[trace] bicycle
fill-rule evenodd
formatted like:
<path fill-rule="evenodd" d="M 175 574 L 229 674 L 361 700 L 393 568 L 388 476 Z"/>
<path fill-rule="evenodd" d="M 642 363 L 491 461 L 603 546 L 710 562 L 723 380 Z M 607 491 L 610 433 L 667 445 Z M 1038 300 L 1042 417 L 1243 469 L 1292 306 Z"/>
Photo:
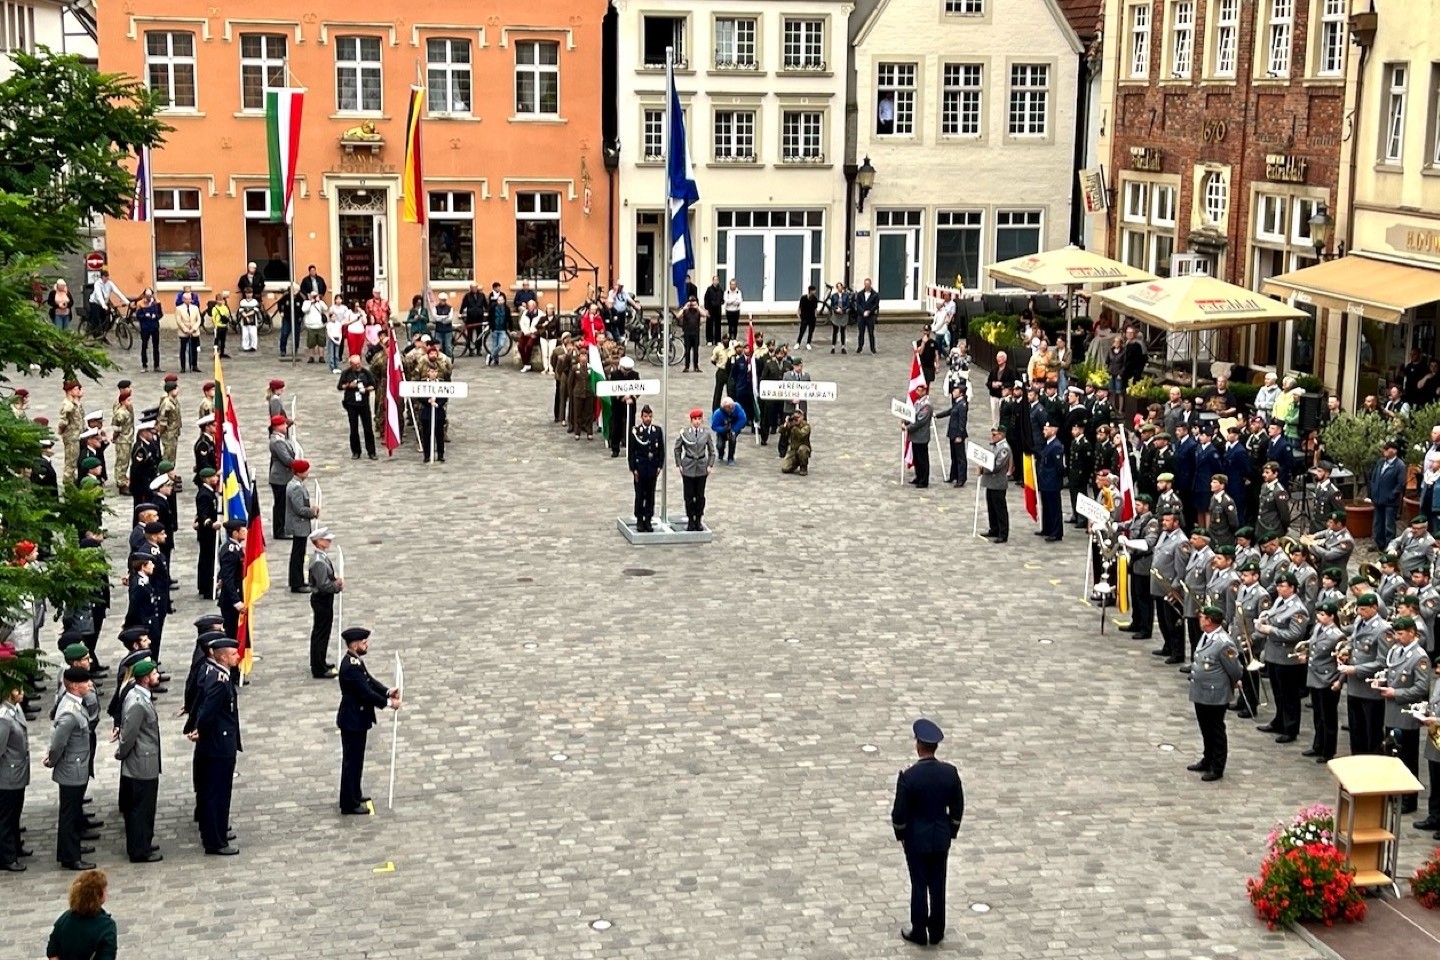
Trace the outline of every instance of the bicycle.
<path fill-rule="evenodd" d="M 627 338 L 633 345 L 635 355 L 638 360 L 646 360 L 659 366 L 664 362 L 673 366 L 681 361 L 683 354 L 683 340 L 672 327 L 667 347 L 662 348 L 663 327 L 659 324 L 651 325 L 642 321 L 631 323 L 627 328 Z"/>
<path fill-rule="evenodd" d="M 831 296 L 834 290 L 834 284 L 830 283 L 826 283 L 823 295 L 821 295 L 816 317 L 817 324 L 823 321 L 828 323 L 830 318 L 833 314 L 833 309 L 830 302 Z"/>
<path fill-rule="evenodd" d="M 491 354 L 491 323 L 487 321 L 480 324 L 464 324 L 457 331 L 452 350 L 464 346 L 463 356 L 483 356 L 488 358 Z M 514 346 L 513 338 L 508 330 L 501 330 L 499 334 L 499 348 L 495 350 L 495 356 L 502 357 L 508 355 Z"/>
<path fill-rule="evenodd" d="M 99 343 L 109 343 L 108 335 L 113 332 L 117 343 L 123 349 L 128 350 L 132 349 L 138 326 L 135 317 L 135 303 L 127 303 L 123 312 L 113 304 L 107 304 L 103 319 L 98 330 L 87 322 L 85 334 L 88 338 Z"/>

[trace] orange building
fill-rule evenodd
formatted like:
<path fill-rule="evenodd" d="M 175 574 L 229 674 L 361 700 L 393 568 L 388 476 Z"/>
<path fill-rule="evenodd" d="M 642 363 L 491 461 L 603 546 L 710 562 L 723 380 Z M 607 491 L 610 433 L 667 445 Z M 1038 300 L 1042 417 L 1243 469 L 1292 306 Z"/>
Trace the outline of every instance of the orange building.
<path fill-rule="evenodd" d="M 249 261 L 256 261 L 273 291 L 292 277 L 290 229 L 298 276 L 314 263 L 333 292 L 367 296 L 376 286 L 401 310 L 428 278 L 433 290 L 465 290 L 470 281 L 516 287 L 523 279 L 566 308 L 583 299 L 596 265 L 605 284 L 611 215 L 602 150 L 602 26 L 607 0 L 527 0 L 518 18 L 513 4 L 378 0 L 363 4 L 318 0 L 299 13 L 249 6 L 208 7 L 185 0 L 136 0 L 98 5 L 100 69 L 139 77 L 167 99 L 168 141 L 153 153 L 154 244 L 147 224 L 116 219 L 107 224 L 107 249 L 113 278 L 130 296 L 147 284 L 166 292 L 190 283 L 203 300 L 236 286 Z M 264 91 L 286 85 L 305 87 L 292 228 L 270 220 Z M 428 89 L 422 133 L 428 232 L 400 218 L 406 116 L 412 83 Z"/>

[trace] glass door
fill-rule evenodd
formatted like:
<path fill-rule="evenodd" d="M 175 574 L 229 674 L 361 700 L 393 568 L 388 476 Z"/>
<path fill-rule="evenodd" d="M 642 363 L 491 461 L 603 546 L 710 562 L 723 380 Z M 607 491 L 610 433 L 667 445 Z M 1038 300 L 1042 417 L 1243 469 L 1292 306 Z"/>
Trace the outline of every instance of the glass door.
<path fill-rule="evenodd" d="M 878 237 L 878 258 L 875 285 L 883 301 L 907 302 L 914 301 L 916 294 L 915 271 L 917 266 L 915 235 L 911 230 L 881 232 Z"/>
<path fill-rule="evenodd" d="M 807 255 L 808 233 L 804 231 L 778 232 L 772 235 L 774 255 L 771 261 L 774 265 L 770 289 L 764 298 L 781 308 L 786 304 L 795 304 L 803 294 L 808 283 L 810 272 Z"/>
<path fill-rule="evenodd" d="M 731 237 L 732 248 L 729 260 L 733 267 L 732 277 L 737 281 L 746 303 L 748 313 L 752 306 L 763 302 L 766 298 L 767 278 L 766 235 L 762 233 L 752 233 L 736 232 Z"/>

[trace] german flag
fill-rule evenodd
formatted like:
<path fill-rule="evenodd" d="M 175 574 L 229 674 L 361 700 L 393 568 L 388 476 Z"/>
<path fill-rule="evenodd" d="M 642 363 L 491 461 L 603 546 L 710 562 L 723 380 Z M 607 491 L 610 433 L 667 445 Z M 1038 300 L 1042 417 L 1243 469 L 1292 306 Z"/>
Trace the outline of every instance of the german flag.
<path fill-rule="evenodd" d="M 421 224 L 425 223 L 426 206 L 424 201 L 422 157 L 421 119 L 424 103 L 425 90 L 424 86 L 412 85 L 406 128 L 405 151 L 402 186 L 403 198 L 402 218 L 407 222 Z"/>

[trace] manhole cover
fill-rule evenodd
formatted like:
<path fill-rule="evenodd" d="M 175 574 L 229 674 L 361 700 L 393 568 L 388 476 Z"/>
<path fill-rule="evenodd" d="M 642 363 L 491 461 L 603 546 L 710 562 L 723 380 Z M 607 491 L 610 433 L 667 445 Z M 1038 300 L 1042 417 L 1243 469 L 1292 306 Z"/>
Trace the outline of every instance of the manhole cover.
<path fill-rule="evenodd" d="M 623 575 L 631 577 L 649 577 L 655 574 L 654 570 L 646 568 L 626 568 L 621 571 Z"/>
<path fill-rule="evenodd" d="M 612 923 L 605 919 L 598 919 L 591 922 L 590 927 L 597 931 L 604 931 L 609 929 L 612 927 Z"/>
<path fill-rule="evenodd" d="M 990 912 L 991 908 L 989 904 L 982 902 L 975 902 L 970 905 L 970 909 L 974 912 L 979 913 L 986 913 Z"/>
<path fill-rule="evenodd" d="M 866 753 L 874 753 L 878 751 L 878 746 L 867 743 L 862 745 L 861 750 Z"/>

